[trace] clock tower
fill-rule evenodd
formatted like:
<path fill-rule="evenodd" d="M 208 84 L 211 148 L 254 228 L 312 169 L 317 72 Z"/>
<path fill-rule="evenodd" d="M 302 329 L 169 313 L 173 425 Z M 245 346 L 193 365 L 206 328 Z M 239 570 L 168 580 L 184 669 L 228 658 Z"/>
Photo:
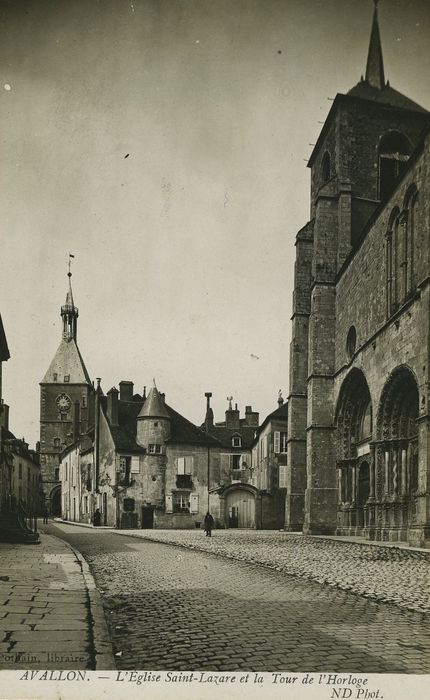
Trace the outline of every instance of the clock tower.
<path fill-rule="evenodd" d="M 40 385 L 40 457 L 43 486 L 47 507 L 52 515 L 61 515 L 61 487 L 59 471 L 60 455 L 65 446 L 69 444 L 87 430 L 92 421 L 92 407 L 94 390 L 77 344 L 77 324 L 79 313 L 74 303 L 71 282 L 71 273 L 69 269 L 68 290 L 65 303 L 61 308 L 62 328 L 62 339 L 55 355 Z"/>

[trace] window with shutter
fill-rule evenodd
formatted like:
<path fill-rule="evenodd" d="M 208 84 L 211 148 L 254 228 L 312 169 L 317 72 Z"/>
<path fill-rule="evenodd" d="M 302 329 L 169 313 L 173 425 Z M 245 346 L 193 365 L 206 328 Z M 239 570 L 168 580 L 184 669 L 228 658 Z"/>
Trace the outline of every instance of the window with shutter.
<path fill-rule="evenodd" d="M 140 460 L 138 456 L 133 456 L 131 462 L 131 473 L 139 473 L 140 471 Z"/>
<path fill-rule="evenodd" d="M 274 451 L 276 454 L 280 453 L 280 431 L 275 431 L 274 434 Z"/>
<path fill-rule="evenodd" d="M 168 494 L 165 498 L 165 507 L 166 513 L 172 513 L 173 511 L 173 498 L 172 494 Z"/>
<path fill-rule="evenodd" d="M 192 456 L 188 456 L 186 457 L 185 458 L 185 473 L 186 475 L 190 475 L 192 474 L 193 464 L 193 458 Z"/>
<path fill-rule="evenodd" d="M 190 503 L 190 512 L 193 513 L 197 513 L 199 509 L 199 498 L 198 494 L 191 494 Z"/>
<path fill-rule="evenodd" d="M 185 470 L 185 465 L 186 467 L 185 461 L 185 457 L 179 457 L 181 458 L 177 458 L 177 473 L 178 475 L 182 475 L 186 473 Z"/>
<path fill-rule="evenodd" d="M 287 432 L 281 432 L 280 435 L 280 449 L 281 453 L 286 453 L 287 451 Z"/>

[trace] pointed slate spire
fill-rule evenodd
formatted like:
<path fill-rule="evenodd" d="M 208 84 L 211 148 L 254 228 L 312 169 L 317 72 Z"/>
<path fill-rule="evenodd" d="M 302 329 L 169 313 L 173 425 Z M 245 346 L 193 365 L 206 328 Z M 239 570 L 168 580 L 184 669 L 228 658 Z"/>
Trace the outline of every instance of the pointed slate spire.
<path fill-rule="evenodd" d="M 149 394 L 144 403 L 138 417 L 141 418 L 165 418 L 169 419 L 170 417 L 160 394 L 154 382 L 154 387 L 150 390 Z"/>
<path fill-rule="evenodd" d="M 373 19 L 366 69 L 366 74 L 365 78 L 369 85 L 380 90 L 382 90 L 385 86 L 385 81 L 382 50 L 378 20 L 378 8 L 377 8 L 379 0 L 374 0 L 375 5 Z"/>

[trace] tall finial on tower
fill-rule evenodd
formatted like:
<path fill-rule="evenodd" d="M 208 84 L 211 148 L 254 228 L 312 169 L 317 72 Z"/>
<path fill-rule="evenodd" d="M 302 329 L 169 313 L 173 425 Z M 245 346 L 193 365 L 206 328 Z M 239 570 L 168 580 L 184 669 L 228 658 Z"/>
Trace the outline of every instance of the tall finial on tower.
<path fill-rule="evenodd" d="M 379 0 L 374 0 L 374 10 L 372 27 L 368 54 L 365 78 L 369 85 L 380 90 L 385 87 L 385 81 L 382 50 L 381 43 L 378 20 L 378 4 Z"/>
<path fill-rule="evenodd" d="M 71 261 L 75 256 L 69 252 L 68 265 L 68 271 L 67 275 L 69 280 L 68 289 L 66 296 L 66 302 L 61 308 L 61 315 L 63 319 L 63 338 L 68 341 L 73 340 L 77 341 L 77 319 L 79 314 L 77 309 L 74 304 L 71 282 L 72 273 L 71 272 Z"/>

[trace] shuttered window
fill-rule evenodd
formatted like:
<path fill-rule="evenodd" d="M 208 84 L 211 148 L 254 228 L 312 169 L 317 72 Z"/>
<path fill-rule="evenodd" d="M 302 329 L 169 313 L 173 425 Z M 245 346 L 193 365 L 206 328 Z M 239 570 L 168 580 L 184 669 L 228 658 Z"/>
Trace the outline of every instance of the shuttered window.
<path fill-rule="evenodd" d="M 173 511 L 173 498 L 172 494 L 168 494 L 165 498 L 165 507 L 166 513 L 172 513 Z"/>
<path fill-rule="evenodd" d="M 280 431 L 275 431 L 274 434 L 274 451 L 277 455 L 280 451 Z"/>
<path fill-rule="evenodd" d="M 188 456 L 182 457 L 177 458 L 177 475 L 191 475 L 193 470 L 193 456 Z"/>
<path fill-rule="evenodd" d="M 190 512 L 193 513 L 197 513 L 199 510 L 199 498 L 198 494 L 191 494 L 190 501 Z"/>
<path fill-rule="evenodd" d="M 133 456 L 131 460 L 131 473 L 139 473 L 140 471 L 140 460 L 138 456 Z"/>

